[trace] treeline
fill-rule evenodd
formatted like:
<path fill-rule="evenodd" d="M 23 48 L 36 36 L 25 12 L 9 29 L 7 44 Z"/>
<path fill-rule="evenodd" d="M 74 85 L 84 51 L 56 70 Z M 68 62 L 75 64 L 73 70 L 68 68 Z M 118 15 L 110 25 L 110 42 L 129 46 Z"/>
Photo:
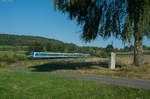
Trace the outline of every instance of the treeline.
<path fill-rule="evenodd" d="M 92 56 L 107 57 L 108 55 L 103 53 L 105 52 L 105 48 L 91 47 L 80 47 L 74 44 L 70 43 L 71 44 L 67 43 L 62 44 L 48 43 L 44 44 L 38 43 L 37 42 L 35 43 L 31 46 L 29 46 L 27 54 L 28 54 L 32 51 L 43 52 L 54 52 L 69 53 L 88 53 L 92 55 Z"/>
<path fill-rule="evenodd" d="M 33 51 L 42 52 L 54 52 L 69 53 L 87 53 L 91 55 L 91 56 L 95 56 L 105 58 L 109 56 L 110 52 L 117 52 L 120 51 L 112 46 L 114 45 L 107 45 L 107 47 L 105 48 L 96 47 L 92 47 L 86 46 L 80 47 L 76 45 L 71 43 L 72 44 L 66 43 L 68 44 L 59 44 L 61 45 L 57 44 L 51 43 L 44 44 L 38 43 L 37 42 L 35 43 L 31 46 L 29 46 L 27 54 L 28 54 Z"/>
<path fill-rule="evenodd" d="M 44 44 L 38 43 L 37 42 L 35 43 L 31 46 L 29 46 L 28 51 L 28 55 L 31 51 L 44 52 L 54 52 L 69 53 L 88 53 L 92 55 L 90 56 L 94 56 L 101 57 L 105 58 L 109 56 L 110 52 L 133 52 L 134 50 L 134 46 L 130 45 L 132 46 L 125 46 L 124 48 L 120 49 L 114 48 L 112 44 L 111 46 L 111 44 L 106 46 L 106 48 L 94 47 L 87 47 L 89 46 L 84 47 L 80 47 L 76 45 L 71 43 L 72 44 L 59 44 L 61 45 L 57 44 L 51 43 Z M 150 47 L 144 46 L 143 45 L 144 50 L 150 50 Z M 149 54 L 148 52 L 147 54 Z"/>
<path fill-rule="evenodd" d="M 129 52 L 130 50 L 130 52 L 133 51 L 134 51 L 134 46 L 132 45 L 130 46 L 126 46 L 123 48 L 118 50 L 118 51 L 123 52 Z M 150 50 L 150 47 L 143 45 L 143 50 Z"/>
<path fill-rule="evenodd" d="M 124 48 L 120 49 L 114 48 L 111 44 L 106 47 L 107 48 L 95 47 L 87 47 L 89 46 L 83 47 L 85 46 L 81 47 L 76 45 L 72 43 L 65 43 L 61 41 L 53 39 L 50 39 L 42 37 L 26 36 L 11 35 L 5 34 L 0 34 L 0 51 L 5 51 L 9 50 L 16 51 L 27 51 L 27 55 L 28 54 L 32 51 L 36 51 L 40 52 L 41 51 L 50 52 L 54 52 L 71 53 L 88 53 L 92 55 L 93 56 L 104 57 L 108 57 L 109 53 L 112 52 L 127 52 L 132 51 L 134 50 L 134 46 L 125 46 Z M 144 46 L 144 50 L 150 50 L 150 47 Z"/>

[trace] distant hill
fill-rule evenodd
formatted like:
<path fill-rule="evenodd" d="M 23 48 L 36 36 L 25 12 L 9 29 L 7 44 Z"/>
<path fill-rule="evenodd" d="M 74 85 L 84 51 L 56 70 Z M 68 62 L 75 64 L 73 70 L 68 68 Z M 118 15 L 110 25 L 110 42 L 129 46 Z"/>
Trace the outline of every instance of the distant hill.
<path fill-rule="evenodd" d="M 36 42 L 37 43 L 44 43 L 42 44 L 46 43 L 50 43 L 65 44 L 63 42 L 58 40 L 45 38 L 44 37 L 32 36 L 17 35 L 4 34 L 0 34 L 0 45 L 4 45 L 17 46 L 31 46 L 32 45 Z"/>

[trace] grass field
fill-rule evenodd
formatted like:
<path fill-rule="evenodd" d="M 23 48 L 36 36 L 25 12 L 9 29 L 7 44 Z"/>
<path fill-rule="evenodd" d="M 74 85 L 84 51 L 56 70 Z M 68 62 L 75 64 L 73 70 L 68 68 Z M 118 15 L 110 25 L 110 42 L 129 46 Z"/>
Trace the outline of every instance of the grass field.
<path fill-rule="evenodd" d="M 137 79 L 146 80 L 150 81 L 150 65 L 148 64 L 146 64 L 140 67 L 137 67 L 131 64 L 130 65 L 120 64 L 117 63 L 116 67 L 117 67 L 116 69 L 112 70 L 108 69 L 108 63 L 106 62 L 101 62 L 101 61 L 97 59 L 98 61 L 99 62 L 92 60 L 94 61 L 89 61 L 87 60 L 91 60 L 94 58 L 89 58 L 91 59 L 84 59 L 86 60 L 80 59 L 64 60 L 66 59 L 59 60 L 55 61 L 57 60 L 38 60 L 22 62 L 19 63 L 12 66 L 18 66 L 16 65 L 22 64 L 21 66 L 24 66 L 26 70 L 36 71 L 43 72 L 56 72 L 69 73 L 73 74 L 90 75 L 108 76 L 111 77 L 120 77 L 132 79 Z M 26 64 L 23 64 L 24 62 Z"/>
<path fill-rule="evenodd" d="M 51 76 L 44 74 L 34 74 L 28 73 L 14 72 L 2 69 L 0 71 L 0 99 L 149 99 L 150 97 L 150 91 L 141 89 L 136 89 L 127 87 L 123 87 L 114 85 L 106 84 L 97 82 L 81 80 L 77 79 L 61 77 Z"/>

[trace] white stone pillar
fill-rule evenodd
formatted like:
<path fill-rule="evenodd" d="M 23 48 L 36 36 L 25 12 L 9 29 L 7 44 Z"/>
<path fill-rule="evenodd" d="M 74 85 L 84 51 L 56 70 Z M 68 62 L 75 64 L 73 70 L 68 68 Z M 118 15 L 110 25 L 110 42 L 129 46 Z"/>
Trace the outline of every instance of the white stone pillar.
<path fill-rule="evenodd" d="M 112 52 L 111 53 L 109 57 L 109 61 L 108 66 L 110 69 L 115 69 L 116 61 L 116 54 Z"/>

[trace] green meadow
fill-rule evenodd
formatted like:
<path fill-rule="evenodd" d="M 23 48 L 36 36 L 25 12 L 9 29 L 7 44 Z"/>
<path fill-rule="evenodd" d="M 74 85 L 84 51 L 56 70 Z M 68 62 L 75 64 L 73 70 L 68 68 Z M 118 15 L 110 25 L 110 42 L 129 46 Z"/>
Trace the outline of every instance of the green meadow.
<path fill-rule="evenodd" d="M 127 87 L 123 87 L 115 85 L 106 84 L 92 81 L 89 81 L 71 78 L 62 77 L 52 76 L 44 74 L 26 73 L 10 71 L 11 70 L 0 69 L 0 99 L 149 99 L 150 97 L 150 91 L 142 89 L 136 89 Z"/>

